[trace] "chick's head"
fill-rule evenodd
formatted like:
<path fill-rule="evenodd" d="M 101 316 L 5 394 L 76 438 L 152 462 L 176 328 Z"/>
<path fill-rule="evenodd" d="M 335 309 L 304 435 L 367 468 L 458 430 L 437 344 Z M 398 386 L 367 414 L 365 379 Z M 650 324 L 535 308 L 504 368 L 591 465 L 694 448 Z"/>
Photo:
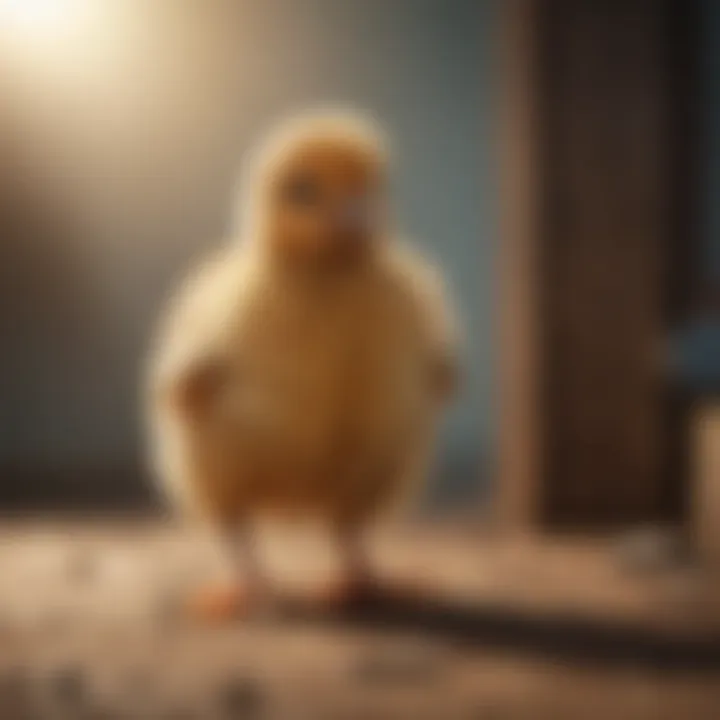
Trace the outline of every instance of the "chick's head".
<path fill-rule="evenodd" d="M 299 119 L 281 128 L 264 149 L 256 176 L 254 202 L 259 240 L 274 253 L 286 259 L 321 264 L 352 263 L 368 256 L 381 240 L 386 222 L 386 160 L 382 143 L 376 130 L 367 122 L 344 116 L 326 115 Z"/>

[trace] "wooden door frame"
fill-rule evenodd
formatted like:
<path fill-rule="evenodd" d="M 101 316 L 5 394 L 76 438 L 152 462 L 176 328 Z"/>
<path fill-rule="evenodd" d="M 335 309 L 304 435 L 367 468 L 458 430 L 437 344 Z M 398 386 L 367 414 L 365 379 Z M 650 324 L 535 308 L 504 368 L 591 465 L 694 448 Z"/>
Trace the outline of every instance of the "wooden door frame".
<path fill-rule="evenodd" d="M 502 5 L 500 21 L 500 152 L 500 229 L 498 304 L 499 312 L 499 453 L 495 516 L 501 527 L 513 530 L 527 530 L 537 527 L 541 517 L 541 468 L 543 464 L 541 365 L 540 315 L 536 299 L 541 295 L 540 250 L 541 235 L 540 140 L 538 136 L 539 92 L 536 60 L 539 53 L 541 8 L 539 0 L 506 0 Z"/>
<path fill-rule="evenodd" d="M 545 230 L 544 163 L 547 159 L 543 122 L 543 75 L 540 69 L 550 0 L 506 0 L 501 4 L 499 52 L 500 56 L 499 154 L 501 243 L 499 252 L 498 285 L 499 459 L 493 517 L 504 530 L 536 532 L 545 523 L 544 488 L 547 461 L 545 421 L 549 416 L 543 336 L 543 245 Z M 671 157 L 673 172 L 699 180 L 698 161 L 701 134 L 699 125 L 698 54 L 699 3 L 694 0 L 659 0 L 677 17 L 673 17 L 672 91 L 679 107 L 671 119 L 674 135 L 688 143 Z M 673 250 L 673 276 L 667 279 L 668 306 L 664 309 L 669 329 L 682 321 L 693 305 L 691 274 L 694 258 L 687 237 L 697 235 L 697 185 L 687 183 L 678 186 L 679 199 L 672 218 Z M 687 408 L 672 398 L 667 416 L 669 436 L 674 446 L 667 457 L 667 476 L 686 470 Z"/>

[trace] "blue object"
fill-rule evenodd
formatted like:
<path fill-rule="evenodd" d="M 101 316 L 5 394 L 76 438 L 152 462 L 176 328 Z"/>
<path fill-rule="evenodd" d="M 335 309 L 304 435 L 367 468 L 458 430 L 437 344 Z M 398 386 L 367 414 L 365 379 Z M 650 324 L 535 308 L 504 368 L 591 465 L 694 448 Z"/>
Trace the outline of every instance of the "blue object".
<path fill-rule="evenodd" d="M 720 318 L 698 320 L 689 325 L 680 332 L 673 344 L 672 369 L 675 380 L 682 388 L 697 393 L 715 394 L 720 392 Z"/>

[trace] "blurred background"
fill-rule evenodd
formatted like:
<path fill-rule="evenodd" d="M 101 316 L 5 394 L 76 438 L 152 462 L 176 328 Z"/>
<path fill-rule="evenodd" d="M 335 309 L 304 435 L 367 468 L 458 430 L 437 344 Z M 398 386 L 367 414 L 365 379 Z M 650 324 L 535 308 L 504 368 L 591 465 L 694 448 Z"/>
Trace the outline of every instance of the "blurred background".
<path fill-rule="evenodd" d="M 273 0 L 264 3 L 212 1 L 6 0 L 0 3 L 3 203 L 2 238 L 2 422 L 0 502 L 28 505 L 79 502 L 115 504 L 148 498 L 138 427 L 138 397 L 142 366 L 160 307 L 192 262 L 225 241 L 242 154 L 276 121 L 299 110 L 329 103 L 347 105 L 375 116 L 388 129 L 397 163 L 394 190 L 403 229 L 442 262 L 471 332 L 468 386 L 447 432 L 447 492 L 487 490 L 492 451 L 492 305 L 496 232 L 491 117 L 493 112 L 492 43 L 495 8 L 488 2 L 352 2 Z"/>
<path fill-rule="evenodd" d="M 389 717 L 716 718 L 720 710 L 720 587 L 720 3 L 710 0 L 118 0 L 0 0 L 0 559 L 0 703 L 24 702 L 23 673 L 65 661 L 132 672 L 151 656 L 175 693 L 223 678 L 226 716 L 259 716 L 277 702 L 280 717 Z M 391 572 L 419 574 L 438 589 L 438 601 L 353 619 L 349 629 L 234 631 L 221 639 L 177 629 L 172 662 L 157 627 L 132 624 L 162 606 L 166 586 L 208 564 L 209 551 L 153 522 L 154 498 L 144 460 L 139 384 L 158 311 L 191 263 L 227 238 L 241 158 L 271 123 L 298 110 L 328 103 L 347 105 L 377 117 L 389 135 L 396 164 L 392 187 L 402 228 L 444 269 L 467 333 L 464 389 L 447 422 L 422 521 L 379 540 L 378 553 Z M 78 699 L 84 671 L 62 670 L 55 690 Z"/>

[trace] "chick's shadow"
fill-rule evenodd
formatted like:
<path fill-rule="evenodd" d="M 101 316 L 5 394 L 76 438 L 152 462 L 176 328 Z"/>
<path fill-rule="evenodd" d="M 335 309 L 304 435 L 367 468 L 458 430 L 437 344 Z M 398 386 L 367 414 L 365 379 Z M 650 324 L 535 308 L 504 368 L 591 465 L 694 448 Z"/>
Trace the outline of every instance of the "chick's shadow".
<path fill-rule="evenodd" d="M 425 595 L 414 597 L 377 597 L 340 610 L 329 611 L 302 607 L 288 607 L 284 619 L 311 623 L 331 627 L 347 627 L 369 631 L 410 635 L 447 642 L 469 651 L 505 651 L 555 661 L 609 667 L 640 667 L 655 670 L 683 672 L 720 672 L 720 634 L 689 635 L 648 628 L 630 622 L 603 620 L 585 616 L 516 609 L 492 602 L 467 603 Z"/>

